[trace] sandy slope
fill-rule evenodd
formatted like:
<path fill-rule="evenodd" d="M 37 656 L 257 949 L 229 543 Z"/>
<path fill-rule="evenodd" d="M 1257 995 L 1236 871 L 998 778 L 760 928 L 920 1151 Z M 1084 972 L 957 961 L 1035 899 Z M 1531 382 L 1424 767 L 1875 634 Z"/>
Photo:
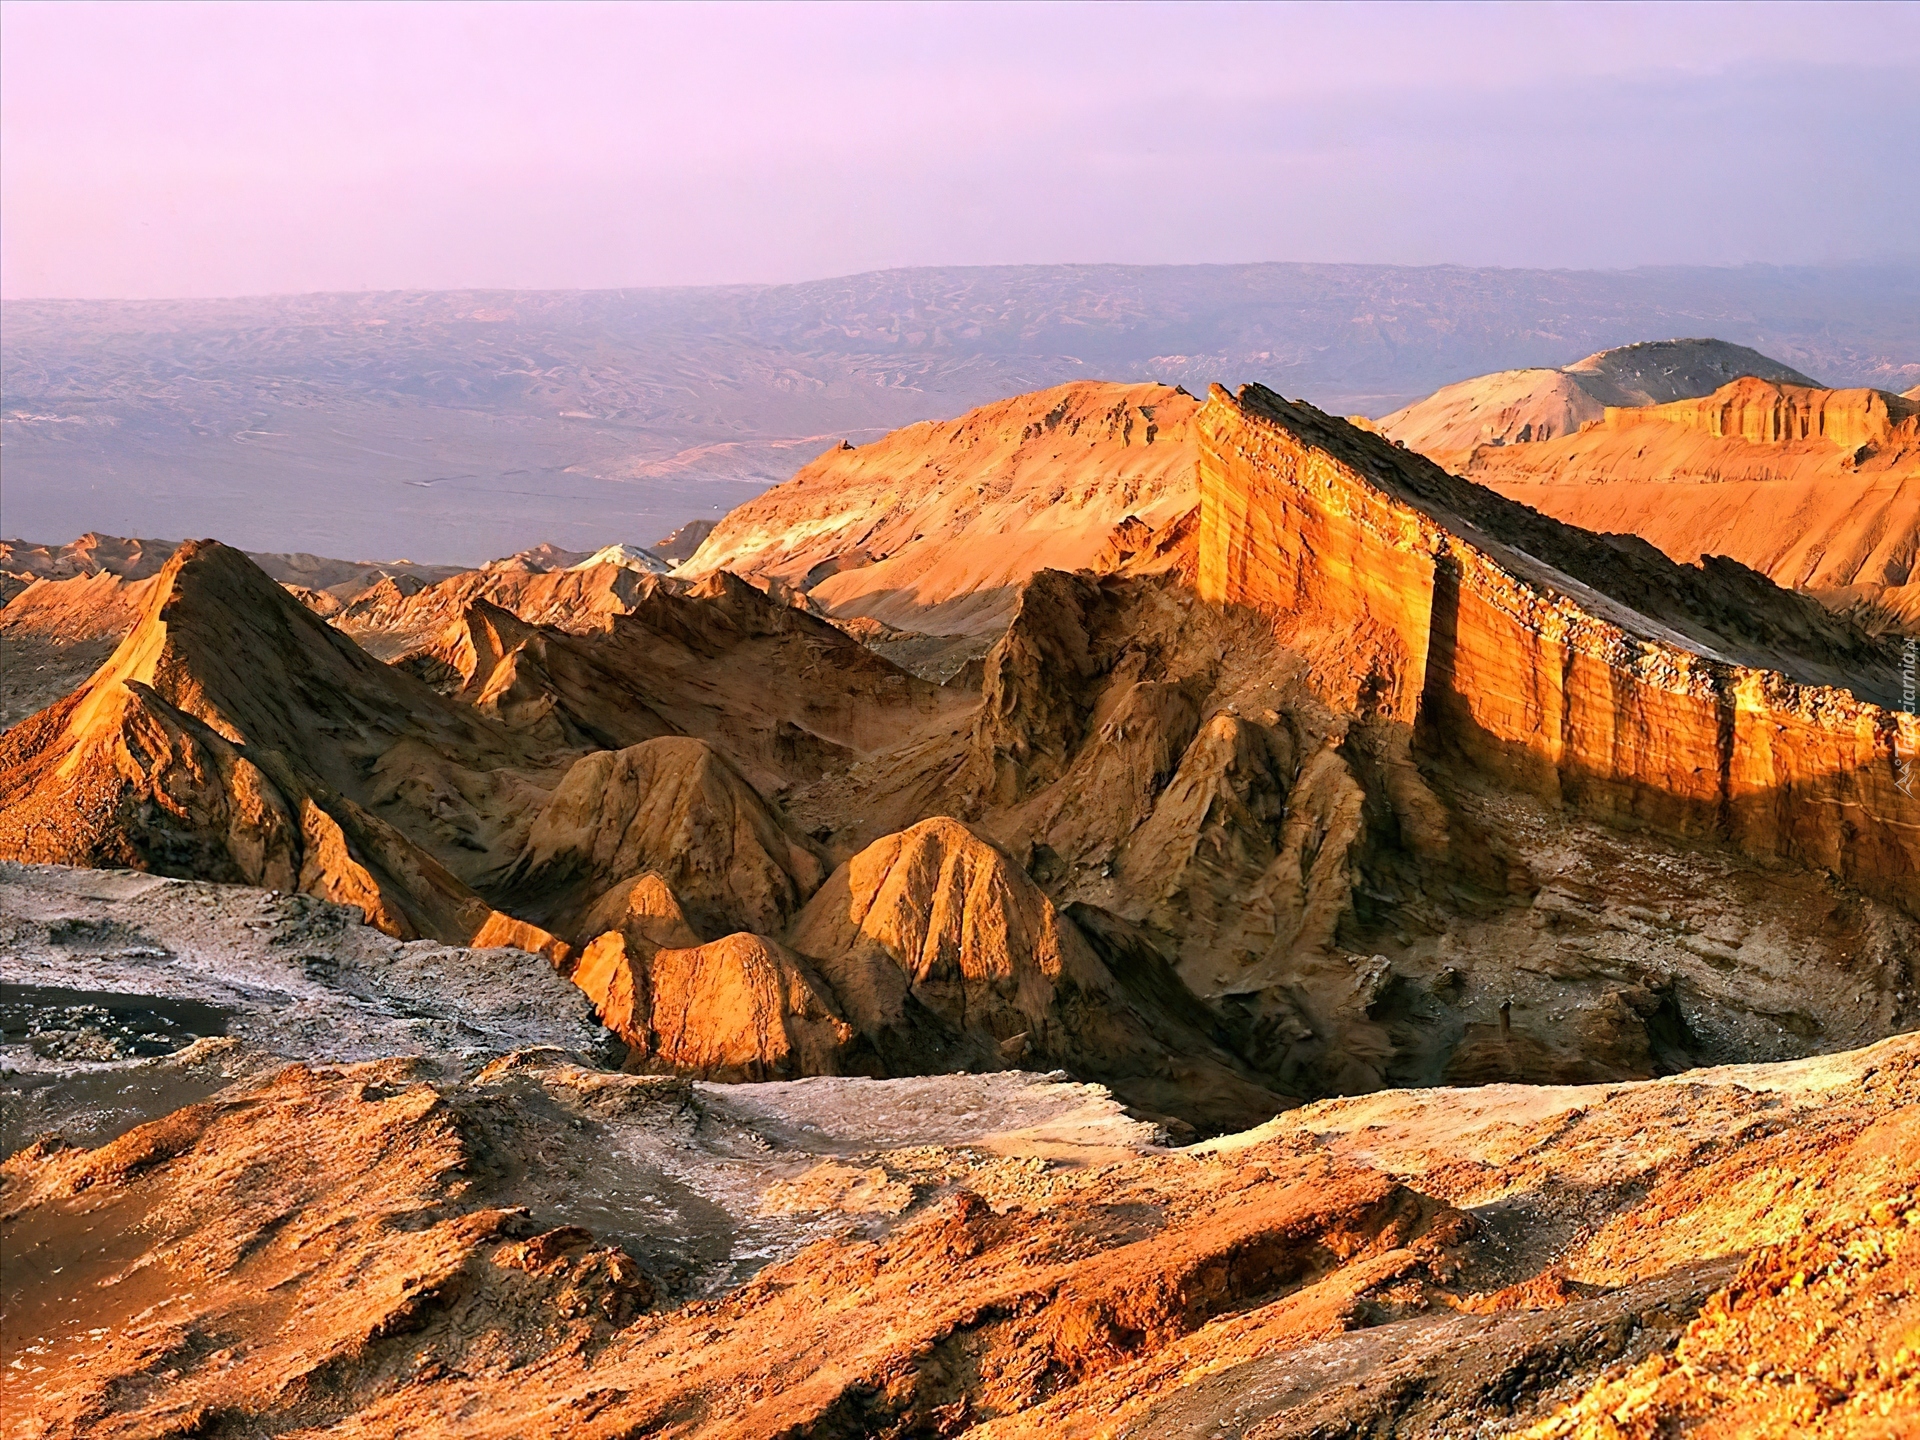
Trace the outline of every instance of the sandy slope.
<path fill-rule="evenodd" d="M 1729 385 L 1702 399 L 1636 409 L 1611 409 L 1587 430 L 1544 443 L 1476 448 L 1464 468 L 1468 476 L 1536 509 L 1589 529 L 1638 535 L 1677 559 L 1691 560 L 1704 553 L 1729 555 L 1785 586 L 1807 590 L 1838 608 L 1865 601 L 1885 624 L 1920 630 L 1920 593 L 1915 567 L 1920 558 L 1920 406 L 1905 398 L 1871 390 L 1826 391 L 1747 380 Z"/>
<path fill-rule="evenodd" d="M 912 425 L 868 445 L 831 451 L 784 484 L 728 514 L 676 574 L 694 578 L 722 569 L 799 588 L 834 616 L 872 616 L 898 628 L 933 633 L 989 633 L 1011 615 L 1016 585 L 1040 568 L 1077 569 L 1094 561 L 1116 525 L 1130 514 L 1153 526 L 1193 506 L 1193 451 L 1187 425 L 1198 403 L 1183 391 L 1163 386 L 1084 382 L 999 401 L 952 421 Z"/>
<path fill-rule="evenodd" d="M 1575 434 L 1583 424 L 1601 419 L 1606 408 L 1647 406 L 1706 395 L 1744 374 L 1805 387 L 1818 384 L 1797 371 L 1747 347 L 1712 339 L 1690 339 L 1636 344 L 1597 352 L 1562 368 L 1508 370 L 1457 382 L 1378 420 L 1378 431 L 1454 469 L 1478 447 L 1534 443 Z"/>

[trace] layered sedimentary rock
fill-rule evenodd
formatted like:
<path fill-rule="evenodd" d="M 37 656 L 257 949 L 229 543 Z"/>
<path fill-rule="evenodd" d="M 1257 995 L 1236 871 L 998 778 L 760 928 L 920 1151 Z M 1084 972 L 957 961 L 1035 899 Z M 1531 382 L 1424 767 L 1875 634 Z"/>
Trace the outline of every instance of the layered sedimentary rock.
<path fill-rule="evenodd" d="M 871 444 L 831 450 L 780 486 L 729 513 L 676 574 L 697 578 L 721 570 L 795 587 L 835 617 L 870 616 L 902 629 L 939 633 L 990 633 L 1006 623 L 1018 583 L 1041 568 L 1073 569 L 1094 561 L 1115 525 L 1131 515 L 1152 526 L 1192 507 L 1191 443 L 1187 426 L 1198 403 L 1183 390 L 1165 386 L 1078 382 L 985 406 L 955 420 L 911 425 Z"/>
<path fill-rule="evenodd" d="M 1817 382 L 1749 348 L 1707 338 L 1644 343 L 1601 351 L 1565 367 L 1504 371 L 1454 383 L 1368 426 L 1452 469 L 1464 465 L 1478 447 L 1502 447 L 1544 442 L 1575 434 L 1586 424 L 1600 420 L 1608 407 L 1640 407 L 1703 396 L 1745 375 L 1796 386 L 1814 386 Z"/>
<path fill-rule="evenodd" d="M 1704 398 L 1633 408 L 1609 407 L 1603 423 L 1608 430 L 1636 431 L 1645 428 L 1693 431 L 1715 438 L 1739 439 L 1755 445 L 1784 445 L 1817 438 L 1851 454 L 1853 465 L 1886 464 L 1920 447 L 1920 423 L 1911 402 L 1874 389 L 1828 390 L 1802 385 L 1786 385 L 1753 377 L 1735 380 Z"/>
<path fill-rule="evenodd" d="M 135 631 L 85 687 L 0 740 L 0 854 L 248 881 L 294 895 L 0 865 L 10 1083 L 0 1120 L 13 1134 L 73 1123 L 6 1162 L 0 1402 L 54 1432 L 726 1436 L 1592 1433 L 1897 1427 L 1920 1409 L 1911 1362 L 1920 1152 L 1914 1045 L 1715 1073 L 1702 1064 L 1833 1051 L 1911 1028 L 1920 1009 L 1916 835 L 1898 647 L 1727 560 L 1677 565 L 1643 542 L 1568 528 L 1301 404 L 1216 390 L 1189 424 L 1197 507 L 1112 524 L 1088 569 L 1027 575 L 973 687 L 918 683 L 793 604 L 779 576 L 645 583 L 578 630 L 533 624 L 476 594 L 392 666 L 303 610 L 238 553 L 200 542 L 169 562 Z M 1748 388 L 1674 430 L 1887 442 L 1902 424 Z M 53 1060 L 119 1066 L 162 1008 L 190 1009 L 202 1040 L 63 1092 L 44 1082 Z M 430 589 L 393 575 L 368 594 L 391 635 Z M 369 939 L 333 901 L 395 934 L 536 949 L 550 958 Z"/>
<path fill-rule="evenodd" d="M 1338 665 L 1317 668 L 1316 686 L 1329 701 L 1370 711 L 1409 728 L 1416 746 L 1608 820 L 1728 842 L 1747 853 L 1825 869 L 1911 907 L 1920 904 L 1920 804 L 1899 785 L 1901 757 L 1920 751 L 1920 721 L 1858 697 L 1892 694 L 1893 649 L 1857 650 L 1856 694 L 1806 680 L 1829 678 L 1832 667 L 1803 663 L 1753 626 L 1715 646 L 1691 646 L 1659 619 L 1599 591 L 1635 596 L 1612 576 L 1594 538 L 1510 508 L 1379 439 L 1251 386 L 1238 400 L 1217 389 L 1197 422 L 1202 436 L 1200 593 L 1214 602 L 1263 610 L 1300 649 L 1345 635 Z M 1691 581 L 1650 572 L 1644 589 L 1653 599 Z M 1793 667 L 1788 675 L 1752 663 L 1761 657 Z"/>
<path fill-rule="evenodd" d="M 1610 408 L 1589 429 L 1549 444 L 1473 450 L 1462 473 L 1536 509 L 1591 530 L 1632 532 L 1683 562 L 1708 553 L 1728 555 L 1790 588 L 1804 589 L 1837 608 L 1863 604 L 1884 622 L 1911 631 L 1920 625 L 1920 590 L 1914 568 L 1920 553 L 1920 406 L 1902 397 L 1874 390 L 1820 390 L 1748 379 L 1733 383 L 1702 399 L 1632 409 Z"/>
<path fill-rule="evenodd" d="M 1658 1073 L 1694 1063 L 1887 1034 L 1909 1010 L 1914 922 L 1891 908 L 1904 903 L 1900 816 L 1864 832 L 1795 774 L 1756 820 L 1744 791 L 1721 827 L 1717 762 L 1718 712 L 1708 709 L 1704 762 L 1664 754 L 1661 675 L 1725 677 L 1815 697 L 1816 722 L 1866 715 L 1862 751 L 1873 755 L 1882 712 L 1852 695 L 1898 697 L 1898 649 L 1736 564 L 1677 565 L 1636 541 L 1580 534 L 1373 440 L 1380 462 L 1352 453 L 1358 431 L 1301 406 L 1266 417 L 1298 450 L 1343 455 L 1294 489 L 1238 480 L 1206 489 L 1193 532 L 1157 554 L 1150 527 L 1120 527 L 1121 570 L 1107 575 L 1041 572 L 1023 586 L 1008 632 L 985 658 L 980 705 L 959 747 L 927 742 L 797 788 L 784 800 L 795 820 L 838 858 L 942 811 L 965 819 L 1020 864 L 1103 953 L 1159 956 L 1234 1029 L 1233 1048 L 1279 1088 L 1309 1095 L 1455 1078 L 1583 1081 Z M 1626 710 L 1601 752 L 1620 766 L 1596 779 L 1579 747 L 1591 739 L 1594 673 L 1514 633 L 1485 659 L 1471 619 L 1449 631 L 1461 676 L 1433 680 L 1437 557 L 1498 556 L 1516 615 L 1544 593 L 1563 633 L 1608 635 L 1598 655 L 1623 671 L 1605 682 Z M 1291 569 L 1219 603 L 1198 599 L 1184 581 L 1237 545 L 1254 557 L 1263 543 Z M 1525 705 L 1572 679 L 1576 694 L 1537 702 L 1562 706 L 1543 760 Z M 1499 745 L 1457 704 L 1521 705 Z M 1836 844 L 1858 880 L 1890 903 L 1871 902 L 1825 869 Z M 1378 500 L 1386 517 L 1372 530 L 1347 518 Z M 1744 757 L 1729 767 L 1733 786 L 1755 782 Z M 1125 573 L 1134 553 L 1153 557 L 1149 574 Z"/>
<path fill-rule="evenodd" d="M 785 948 L 820 976 L 824 1000 L 887 1074 L 961 1065 L 1057 1064 L 1119 1085 L 1132 1104 L 1209 1129 L 1289 1095 L 1441 1080 L 1588 1080 L 1650 1075 L 1701 1061 L 1823 1050 L 1888 1034 L 1912 1010 L 1911 826 L 1874 788 L 1890 776 L 1901 724 L 1874 706 L 1899 694 L 1898 650 L 1724 560 L 1685 567 L 1623 537 L 1593 536 L 1550 521 L 1306 407 L 1214 396 L 1191 443 L 1208 447 L 1198 503 L 1159 524 L 1124 517 L 1102 540 L 1098 572 L 1040 571 L 1019 586 L 1008 631 L 980 664 L 977 688 L 934 686 L 904 674 L 805 610 L 724 572 L 696 582 L 647 580 L 585 634 L 536 625 L 478 598 L 429 643 L 383 667 L 255 572 L 188 563 L 170 581 L 178 651 L 167 693 L 213 697 L 176 723 L 163 711 L 116 714 L 100 736 L 133 737 L 128 753 L 165 754 L 175 807 L 71 819 L 46 776 L 71 760 L 73 794 L 117 787 L 121 742 L 70 746 L 69 711 L 50 712 L 18 744 L 20 853 L 302 886 L 402 932 L 473 941 L 517 923 L 581 948 L 611 933 L 642 968 L 656 951 L 693 951 L 729 937 Z M 788 1067 L 815 1053 L 771 1028 L 723 1063 Z M 873 930 L 854 871 L 871 865 L 876 892 L 908 897 L 889 940 Z M 746 950 L 687 985 L 747 985 Z M 403 609 L 432 593 L 402 576 L 383 583 Z M 1847 737 L 1876 772 L 1845 773 Z M 646 1054 L 710 1052 L 686 1038 Z"/>

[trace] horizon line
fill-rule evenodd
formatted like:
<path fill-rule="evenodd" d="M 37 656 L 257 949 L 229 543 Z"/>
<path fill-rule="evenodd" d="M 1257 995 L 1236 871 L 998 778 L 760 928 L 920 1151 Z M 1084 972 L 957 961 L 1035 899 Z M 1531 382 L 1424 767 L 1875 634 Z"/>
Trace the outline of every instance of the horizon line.
<path fill-rule="evenodd" d="M 168 304 L 404 295 L 591 295 L 666 292 L 788 289 L 877 276 L 945 271 L 1122 270 L 1126 271 L 1295 269 L 1328 270 L 1468 271 L 1499 274 L 1586 275 L 1631 275 L 1642 272 L 1772 270 L 1828 271 L 1877 268 L 1920 270 L 1920 252 L 1809 262 L 1757 261 L 1697 262 L 1651 262 L 1628 266 L 1547 266 L 1481 265 L 1462 262 L 1415 263 L 1283 260 L 1172 262 L 1080 261 L 979 264 L 931 264 L 887 266 L 786 281 L 729 281 L 683 284 L 567 286 L 456 285 L 442 286 L 393 286 L 340 289 L 268 291 L 213 295 L 0 295 L 0 304 Z"/>

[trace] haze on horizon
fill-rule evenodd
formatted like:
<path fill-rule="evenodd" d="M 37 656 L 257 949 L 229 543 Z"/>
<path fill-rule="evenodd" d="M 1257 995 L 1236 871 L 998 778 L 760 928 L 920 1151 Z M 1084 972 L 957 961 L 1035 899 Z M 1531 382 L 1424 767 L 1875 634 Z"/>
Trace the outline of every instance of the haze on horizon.
<path fill-rule="evenodd" d="M 1180 263 L 1268 260 L 1613 268 L 1652 264 L 1826 263 L 1910 253 L 1920 228 L 1920 188 L 1904 151 L 1920 128 L 1920 5 L 1630 5 L 1120 6 L 58 5 L 12 0 L 0 12 L 0 296 L 191 297 L 360 289 L 587 288 L 793 281 L 897 266 L 1075 262 Z"/>

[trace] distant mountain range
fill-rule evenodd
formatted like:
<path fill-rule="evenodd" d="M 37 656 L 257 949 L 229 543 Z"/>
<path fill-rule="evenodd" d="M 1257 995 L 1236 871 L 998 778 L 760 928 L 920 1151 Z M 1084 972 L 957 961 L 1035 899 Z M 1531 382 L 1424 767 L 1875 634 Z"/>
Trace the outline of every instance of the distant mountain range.
<path fill-rule="evenodd" d="M 1448 382 L 1505 368 L 1566 365 L 1595 349 L 1698 334 L 1753 347 L 1823 383 L 1905 390 L 1920 380 L 1920 266 L 1666 268 L 1603 272 L 1264 264 L 1181 267 L 1055 266 L 897 270 L 797 285 L 579 292 L 398 292 L 205 301 L 21 301 L 8 304 L 3 349 L 7 532 L 47 541 L 97 528 L 124 534 L 214 534 L 251 548 L 473 563 L 541 541 L 590 550 L 608 534 L 652 534 L 730 509 L 846 437 L 860 442 L 916 420 L 949 417 L 990 400 L 1074 379 L 1267 385 L 1335 412 L 1379 416 Z"/>

